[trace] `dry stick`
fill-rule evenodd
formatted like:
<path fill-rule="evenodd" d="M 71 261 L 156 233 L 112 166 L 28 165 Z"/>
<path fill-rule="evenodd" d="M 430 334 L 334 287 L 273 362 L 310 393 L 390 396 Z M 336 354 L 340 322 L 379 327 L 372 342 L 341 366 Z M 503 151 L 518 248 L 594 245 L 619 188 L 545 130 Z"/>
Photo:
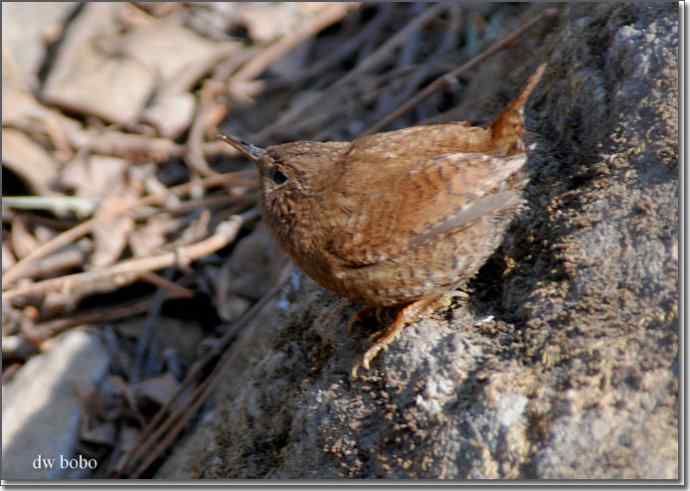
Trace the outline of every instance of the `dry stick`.
<path fill-rule="evenodd" d="M 403 77 L 415 76 L 415 70 L 421 65 L 412 65 L 407 67 L 399 68 L 387 73 L 374 78 L 371 82 L 369 87 L 362 89 L 363 82 L 361 81 L 357 84 L 351 83 L 347 86 L 342 87 L 338 96 L 344 99 L 353 94 L 357 94 L 359 89 L 362 93 L 361 98 L 365 103 L 375 100 L 380 92 L 388 88 L 387 82 Z M 308 115 L 303 116 L 299 121 L 293 121 L 291 115 L 302 114 L 302 108 L 285 113 L 286 119 L 291 133 L 298 133 L 317 126 L 321 128 L 325 127 L 327 128 L 315 136 L 317 140 L 329 131 L 327 122 L 347 110 L 346 104 L 342 104 L 330 111 L 315 111 Z M 277 123 L 270 126 L 267 130 L 266 137 L 270 134 L 279 131 L 284 125 Z M 256 140 L 260 141 L 265 138 L 263 130 L 256 136 Z M 366 79 L 365 82 L 369 83 Z"/>
<path fill-rule="evenodd" d="M 214 235 L 204 240 L 192 245 L 181 247 L 175 252 L 166 253 L 151 257 L 131 259 L 101 270 L 84 272 L 38 282 L 8 290 L 3 295 L 3 300 L 10 301 L 22 297 L 45 294 L 52 291 L 67 291 L 87 288 L 89 292 L 100 291 L 109 291 L 113 285 L 120 286 L 134 282 L 142 273 L 154 271 L 171 266 L 182 261 L 186 262 L 194 260 L 212 253 L 224 247 L 234 240 L 242 224 L 258 216 L 258 212 L 253 209 L 241 215 L 237 215 L 218 225 Z"/>
<path fill-rule="evenodd" d="M 461 28 L 462 18 L 462 7 L 459 5 L 451 5 L 449 9 L 450 24 L 439 46 L 431 56 L 428 62 L 421 66 L 407 82 L 396 100 L 396 107 L 408 100 L 417 90 L 419 83 L 429 76 L 434 68 L 434 61 L 439 60 L 452 49 L 457 43 L 457 38 Z"/>
<path fill-rule="evenodd" d="M 136 315 L 146 313 L 153 297 L 149 297 L 137 302 L 95 309 L 88 311 L 75 313 L 66 318 L 55 319 L 50 321 L 46 321 L 35 325 L 34 328 L 37 333 L 39 338 L 44 340 L 59 334 L 71 328 L 87 324 L 98 324 Z M 178 292 L 171 290 L 168 297 L 172 299 L 183 298 L 187 295 L 178 295 Z"/>
<path fill-rule="evenodd" d="M 185 145 L 180 145 L 169 139 L 121 132 L 113 130 L 105 130 L 96 137 L 90 135 L 87 131 L 80 128 L 68 128 L 64 130 L 68 143 L 77 149 L 88 148 L 94 153 L 116 156 L 136 163 L 141 162 L 163 162 L 175 157 L 183 157 L 187 150 Z M 216 155 L 238 155 L 231 148 L 226 145 L 224 147 L 211 142 L 203 145 L 203 154 L 209 156 Z M 46 134 L 47 130 L 40 129 L 34 123 L 22 124 L 15 122 L 11 122 L 6 126 L 16 128 L 31 133 Z M 53 119 L 45 117 L 46 125 L 57 123 Z"/>
<path fill-rule="evenodd" d="M 86 261 L 93 248 L 90 243 L 86 241 L 71 245 L 56 253 L 31 263 L 27 267 L 27 274 L 33 278 L 48 278 L 68 271 L 83 265 Z"/>
<path fill-rule="evenodd" d="M 229 347 L 245 326 L 261 312 L 271 298 L 280 291 L 287 280 L 291 269 L 288 264 L 284 266 L 276 285 L 270 290 L 250 309 L 236 321 L 232 323 L 230 327 L 217 344 L 205 357 L 194 364 L 175 394 L 157 413 L 148 425 L 142 431 L 139 444 L 131 450 L 121 469 L 126 469 L 131 462 L 141 458 L 146 454 L 150 453 L 151 447 L 165 432 L 174 422 L 180 412 L 184 412 L 186 408 L 178 409 L 169 414 L 168 413 L 177 403 L 185 392 L 191 385 L 204 368 L 222 352 L 223 356 L 214 369 L 213 373 L 222 373 L 222 369 L 229 358 Z M 199 405 L 209 397 L 210 390 L 204 392 Z M 196 409 L 189 410 L 191 416 Z M 215 384 L 217 379 L 214 379 L 211 389 Z"/>
<path fill-rule="evenodd" d="M 98 219 L 94 217 L 60 234 L 47 242 L 19 261 L 2 275 L 3 288 L 7 288 L 14 281 L 24 276 L 26 268 L 29 263 L 47 255 L 75 241 L 89 233 L 98 222 Z M 243 176 L 254 172 L 253 170 L 249 172 L 228 173 L 203 179 L 200 184 L 206 188 L 225 184 L 241 182 Z M 124 214 L 133 212 L 142 207 L 160 204 L 165 202 L 167 194 L 148 195 L 120 211 Z M 184 195 L 192 189 L 192 183 L 187 183 L 171 188 L 169 192 L 178 195 Z"/>
<path fill-rule="evenodd" d="M 53 252 L 62 247 L 70 244 L 87 234 L 92 229 L 96 222 L 96 218 L 92 218 L 64 232 L 40 246 L 30 254 L 19 261 L 12 267 L 7 270 L 2 276 L 3 287 L 7 286 L 15 280 L 22 276 L 28 264 L 33 261 Z"/>
<path fill-rule="evenodd" d="M 219 368 L 225 363 L 219 362 L 207 379 L 198 386 L 194 391 L 191 397 L 194 402 L 189 406 L 176 412 L 166 423 L 166 430 L 172 426 L 165 434 L 163 439 L 151 451 L 147 453 L 143 460 L 129 477 L 135 480 L 172 444 L 187 422 L 206 401 L 222 372 Z"/>
<path fill-rule="evenodd" d="M 323 72 L 334 66 L 355 51 L 362 44 L 373 35 L 377 32 L 381 30 L 391 15 L 393 7 L 388 4 L 381 5 L 381 12 L 358 33 L 340 45 L 336 51 L 311 66 L 292 78 L 284 78 L 273 81 L 267 81 L 265 87 L 268 91 L 280 89 L 298 84 Z"/>
<path fill-rule="evenodd" d="M 272 64 L 304 41 L 317 34 L 324 29 L 334 24 L 339 21 L 350 11 L 358 8 L 358 5 L 353 3 L 341 3 L 328 7 L 310 24 L 303 29 L 266 48 L 243 67 L 230 79 L 230 83 L 237 82 L 246 82 L 254 79 L 260 75 Z"/>
<path fill-rule="evenodd" d="M 477 65 L 515 41 L 536 24 L 546 18 L 555 17 L 559 12 L 555 9 L 547 9 L 541 14 L 502 39 L 495 42 L 482 53 L 471 60 L 450 72 L 436 79 L 418 93 L 399 108 L 388 115 L 370 128 L 360 136 L 368 135 L 379 131 L 383 129 L 396 119 L 405 114 L 431 95 L 435 92 L 448 84 L 450 80 L 455 79 L 465 72 L 473 68 Z"/>
<path fill-rule="evenodd" d="M 225 105 L 214 101 L 214 88 L 211 80 L 205 82 L 201 92 L 197 106 L 197 113 L 194 118 L 189 134 L 187 146 L 188 150 L 185 159 L 192 172 L 196 171 L 199 175 L 206 177 L 217 175 L 217 173 L 211 169 L 205 158 L 203 148 L 204 134 L 209 126 L 217 126 L 217 123 L 225 117 L 227 109 Z"/>
<path fill-rule="evenodd" d="M 341 96 L 336 91 L 349 83 L 362 73 L 385 61 L 391 52 L 397 48 L 408 36 L 416 31 L 448 7 L 443 4 L 438 4 L 413 19 L 404 27 L 377 49 L 363 60 L 353 69 L 331 86 L 312 102 L 302 107 L 300 112 L 290 114 L 290 120 L 284 117 L 280 119 L 275 123 L 261 131 L 256 138 L 258 142 L 264 142 L 274 131 L 275 127 L 284 125 L 299 118 L 306 112 L 312 112 L 317 105 L 322 104 L 327 97 Z"/>
<path fill-rule="evenodd" d="M 141 275 L 140 279 L 149 283 L 157 287 L 168 291 L 168 298 L 182 298 L 189 299 L 194 297 L 195 292 L 187 288 L 181 286 L 153 272 L 148 272 Z"/>

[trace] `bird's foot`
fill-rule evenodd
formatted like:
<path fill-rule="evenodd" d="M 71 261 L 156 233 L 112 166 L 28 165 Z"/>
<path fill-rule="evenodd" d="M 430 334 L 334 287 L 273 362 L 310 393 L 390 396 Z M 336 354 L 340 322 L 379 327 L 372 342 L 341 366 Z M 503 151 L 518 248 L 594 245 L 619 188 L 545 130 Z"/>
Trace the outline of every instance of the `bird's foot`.
<path fill-rule="evenodd" d="M 401 309 L 392 323 L 382 331 L 377 333 L 370 339 L 373 343 L 359 360 L 353 366 L 351 373 L 353 379 L 357 378 L 360 367 L 368 370 L 371 362 L 382 350 L 386 350 L 389 345 L 393 342 L 408 323 L 412 322 L 424 314 L 434 309 L 438 304 L 439 298 L 435 297 L 434 298 L 424 299 L 414 302 L 406 306 Z"/>

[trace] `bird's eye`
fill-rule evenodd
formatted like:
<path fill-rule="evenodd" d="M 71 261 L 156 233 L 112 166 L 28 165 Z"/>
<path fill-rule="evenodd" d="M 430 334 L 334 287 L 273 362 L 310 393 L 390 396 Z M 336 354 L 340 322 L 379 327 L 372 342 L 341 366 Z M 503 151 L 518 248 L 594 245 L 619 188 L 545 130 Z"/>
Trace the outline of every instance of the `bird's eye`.
<path fill-rule="evenodd" d="M 277 169 L 274 168 L 270 170 L 269 175 L 270 178 L 275 184 L 279 185 L 284 183 L 287 182 L 288 178 L 284 173 Z"/>

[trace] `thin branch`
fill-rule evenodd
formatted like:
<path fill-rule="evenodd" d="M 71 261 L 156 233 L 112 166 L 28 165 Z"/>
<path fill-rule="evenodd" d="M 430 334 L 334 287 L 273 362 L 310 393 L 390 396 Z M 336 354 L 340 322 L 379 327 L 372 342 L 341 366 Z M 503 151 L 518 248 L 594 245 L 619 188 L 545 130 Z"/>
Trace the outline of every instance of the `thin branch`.
<path fill-rule="evenodd" d="M 354 80 L 359 75 L 387 60 L 391 52 L 404 42 L 408 37 L 448 7 L 442 3 L 432 7 L 413 19 L 404 27 L 351 70 L 314 100 L 302 107 L 300 111 L 292 113 L 281 118 L 275 123 L 261 131 L 256 139 L 261 142 L 265 141 L 274 131 L 278 127 L 294 121 L 311 112 L 328 98 L 336 97 L 340 100 L 342 96 L 340 89 Z"/>
<path fill-rule="evenodd" d="M 100 324 L 145 313 L 152 299 L 153 298 L 149 297 L 142 300 L 109 307 L 100 307 L 89 311 L 72 313 L 69 317 L 57 319 L 36 324 L 34 328 L 40 339 L 45 340 L 57 335 L 71 328 L 88 324 Z M 175 294 L 171 292 L 171 297 L 175 299 Z"/>
<path fill-rule="evenodd" d="M 58 235 L 41 246 L 9 268 L 2 276 L 3 289 L 8 288 L 14 281 L 25 276 L 27 267 L 30 263 L 55 251 L 77 240 L 91 232 L 99 220 L 94 217 Z M 216 175 L 199 181 L 199 185 L 205 188 L 222 185 L 242 183 L 254 170 Z M 135 212 L 141 208 L 165 203 L 169 193 L 161 193 L 147 196 L 132 204 L 120 210 L 120 214 L 127 214 Z M 189 193 L 193 188 L 194 183 L 186 183 L 169 189 L 170 193 L 180 196 Z"/>
<path fill-rule="evenodd" d="M 535 25 L 545 19 L 557 17 L 558 13 L 558 9 L 547 9 L 538 16 L 525 24 L 507 36 L 495 42 L 479 55 L 466 63 L 446 74 L 436 79 L 418 93 L 399 108 L 388 115 L 364 132 L 361 136 L 368 135 L 380 131 L 386 127 L 397 118 L 405 114 L 438 90 L 446 86 L 458 77 L 514 42 Z"/>
<path fill-rule="evenodd" d="M 267 68 L 297 46 L 306 40 L 317 34 L 324 29 L 338 22 L 351 11 L 359 7 L 357 3 L 347 3 L 335 4 L 326 8 L 309 24 L 301 30 L 283 38 L 278 42 L 268 47 L 263 51 L 255 56 L 252 60 L 239 70 L 230 80 L 230 84 L 237 82 L 245 82 L 253 80 L 263 73 Z"/>
<path fill-rule="evenodd" d="M 142 273 L 154 271 L 180 263 L 185 264 L 210 254 L 226 246 L 234 240 L 242 224 L 258 216 L 258 212 L 254 209 L 241 215 L 237 215 L 222 223 L 217 228 L 214 235 L 204 240 L 192 245 L 181 247 L 176 251 L 145 258 L 136 258 L 121 262 L 111 267 L 99 270 L 80 273 L 42 281 L 8 290 L 4 292 L 3 299 L 8 302 L 29 296 L 44 295 L 52 291 L 61 291 L 77 295 L 97 292 L 110 291 L 114 288 L 129 284 L 137 280 Z"/>
<path fill-rule="evenodd" d="M 394 8 L 389 4 L 381 4 L 381 10 L 374 19 L 369 22 L 361 31 L 354 36 L 338 46 L 336 50 L 328 56 L 302 71 L 297 75 L 292 78 L 283 78 L 275 80 L 270 80 L 266 82 L 264 89 L 268 91 L 276 90 L 295 85 L 314 77 L 334 66 L 350 55 L 373 35 L 382 29 L 391 16 Z"/>
<path fill-rule="evenodd" d="M 92 214 L 96 208 L 96 203 L 92 200 L 79 197 L 54 195 L 56 196 L 11 196 L 3 197 L 2 205 L 12 209 L 35 210 L 41 210 L 50 211 L 54 214 L 60 216 L 69 211 L 73 212 L 78 216 L 83 218 Z"/>
<path fill-rule="evenodd" d="M 141 434 L 139 443 L 126 457 L 118 475 L 132 477 L 139 476 L 172 442 L 182 429 L 184 424 L 208 398 L 220 379 L 218 375 L 225 372 L 226 365 L 232 358 L 229 348 L 238 337 L 243 329 L 259 315 L 268 303 L 284 286 L 292 269 L 289 264 L 284 265 L 275 286 L 269 291 L 253 306 L 228 328 L 226 332 L 211 351 L 194 365 L 187 375 L 174 396 L 160 409 Z M 215 359 L 216 363 L 210 376 L 195 388 L 192 395 L 193 405 L 175 409 L 182 398 L 187 395 L 192 385 L 202 373 Z M 144 463 L 137 465 L 140 460 L 146 458 Z"/>

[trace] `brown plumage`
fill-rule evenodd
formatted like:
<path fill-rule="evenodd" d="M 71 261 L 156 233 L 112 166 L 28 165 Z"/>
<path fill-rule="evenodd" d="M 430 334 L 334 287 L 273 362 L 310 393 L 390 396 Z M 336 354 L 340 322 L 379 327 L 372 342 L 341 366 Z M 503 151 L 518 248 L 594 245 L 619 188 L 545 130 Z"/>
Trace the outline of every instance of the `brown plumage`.
<path fill-rule="evenodd" d="M 367 368 L 371 359 L 395 337 L 407 323 L 431 308 L 440 296 L 468 281 L 500 244 L 505 228 L 521 201 L 520 194 L 525 183 L 526 150 L 522 140 L 524 128 L 523 108 L 528 97 L 539 81 L 544 69 L 542 64 L 530 79 L 520 96 L 487 128 L 472 126 L 465 122 L 414 127 L 362 137 L 350 142 L 294 142 L 262 149 L 229 137 L 221 137 L 257 162 L 260 173 L 264 215 L 277 239 L 303 271 L 323 286 L 358 303 L 374 307 L 404 306 L 395 321 L 381 335 L 363 357 L 361 365 Z"/>

